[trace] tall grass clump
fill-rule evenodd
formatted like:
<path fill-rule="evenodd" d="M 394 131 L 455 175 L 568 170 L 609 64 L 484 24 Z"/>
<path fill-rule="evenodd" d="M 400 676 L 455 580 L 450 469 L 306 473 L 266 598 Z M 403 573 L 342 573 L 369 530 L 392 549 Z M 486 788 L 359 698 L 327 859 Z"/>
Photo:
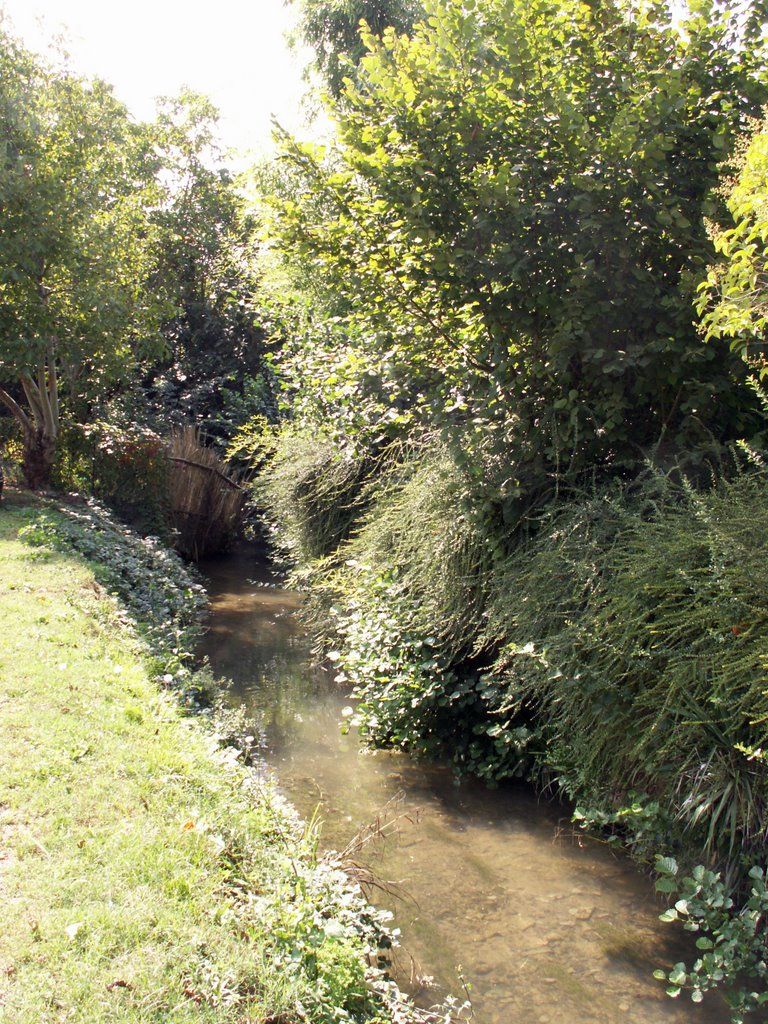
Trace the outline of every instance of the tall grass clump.
<path fill-rule="evenodd" d="M 442 446 L 431 444 L 409 450 L 405 459 L 393 465 L 377 481 L 368 507 L 349 540 L 341 546 L 324 572 L 316 573 L 308 613 L 319 630 L 325 614 L 332 658 L 340 663 L 337 679 L 353 685 L 360 700 L 356 719 L 364 734 L 376 744 L 399 746 L 421 756 L 448 758 L 459 768 L 490 780 L 520 772 L 527 731 L 518 727 L 503 733 L 486 712 L 481 669 L 490 656 L 486 646 L 478 642 L 484 622 L 493 555 L 486 534 L 465 505 L 467 480 Z"/>
<path fill-rule="evenodd" d="M 259 476 L 254 484 L 255 499 L 272 531 L 276 543 L 295 566 L 302 566 L 332 553 L 348 535 L 363 506 L 365 484 L 372 470 L 372 458 L 355 452 L 341 452 L 321 437 L 303 436 L 287 428 L 278 436 L 269 464 L 269 472 Z"/>
<path fill-rule="evenodd" d="M 731 877 L 765 851 L 768 768 L 764 751 L 768 718 L 768 479 L 760 472 L 743 474 L 704 493 L 654 474 L 631 488 L 598 496 L 548 515 L 534 541 L 515 552 L 497 569 L 489 607 L 487 640 L 501 650 L 490 676 L 505 688 L 505 726 L 520 719 L 535 723 L 539 736 L 539 766 L 557 777 L 571 797 L 614 813 L 644 794 L 685 840 Z"/>

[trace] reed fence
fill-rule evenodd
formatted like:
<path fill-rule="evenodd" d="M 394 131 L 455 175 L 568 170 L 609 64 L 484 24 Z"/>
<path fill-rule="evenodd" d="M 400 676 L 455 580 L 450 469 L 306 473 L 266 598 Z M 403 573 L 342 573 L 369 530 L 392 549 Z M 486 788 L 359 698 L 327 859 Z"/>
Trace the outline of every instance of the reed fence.
<path fill-rule="evenodd" d="M 232 475 L 223 459 L 212 449 L 204 444 L 198 429 L 193 426 L 187 426 L 172 434 L 169 453 L 169 492 L 171 519 L 176 538 L 175 543 L 182 556 L 196 561 L 205 555 L 223 550 L 238 532 L 242 518 L 245 494 L 238 480 Z"/>

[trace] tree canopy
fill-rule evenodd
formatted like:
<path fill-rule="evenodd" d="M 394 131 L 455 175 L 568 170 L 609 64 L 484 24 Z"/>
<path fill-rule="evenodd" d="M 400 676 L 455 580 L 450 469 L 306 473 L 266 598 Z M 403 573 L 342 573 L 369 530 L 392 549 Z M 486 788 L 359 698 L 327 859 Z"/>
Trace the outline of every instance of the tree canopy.
<path fill-rule="evenodd" d="M 258 276 L 256 254 L 256 220 L 246 209 L 239 187 L 223 163 L 214 135 L 219 113 L 205 97 L 186 91 L 179 96 L 162 100 L 153 130 L 156 149 L 161 153 L 167 200 L 152 217 L 159 230 L 157 278 L 172 298 L 173 309 L 160 328 L 166 348 L 161 358 L 153 362 L 141 389 L 146 409 L 169 425 L 195 421 L 209 433 L 219 437 L 227 431 L 223 419 L 262 410 L 271 400 L 255 297 Z"/>
<path fill-rule="evenodd" d="M 86 80 L 34 58 L 5 32 L 0 55 L 0 115 L 4 150 L 0 178 L 0 381 L 17 386 L 18 399 L 6 388 L 0 389 L 0 399 L 20 423 L 24 436 L 26 477 L 33 486 L 46 482 L 59 430 L 60 378 L 63 374 L 71 394 L 83 388 L 96 394 L 125 369 L 126 358 L 153 343 L 152 328 L 163 305 L 147 286 L 154 255 L 155 236 L 148 213 L 160 201 L 156 178 L 158 163 L 149 135 L 131 121 L 126 110 L 103 82 Z"/>
<path fill-rule="evenodd" d="M 221 411 L 227 391 L 240 411 L 249 376 L 262 380 L 260 337 L 250 299 L 254 288 L 253 221 L 245 216 L 234 184 L 216 151 L 215 130 L 218 113 L 207 99 L 188 91 L 163 102 L 153 123 L 135 123 L 104 82 L 84 79 L 29 53 L 6 31 L 0 58 L 0 116 L 4 148 L 0 186 L 0 402 L 14 416 L 24 439 L 24 476 L 33 487 L 49 481 L 64 411 L 70 420 L 87 417 L 112 394 L 142 391 L 139 419 L 166 418 L 166 425 Z M 250 404 L 263 408 L 261 391 Z"/>
<path fill-rule="evenodd" d="M 765 356 L 766 334 L 768 330 L 768 119 L 763 118 L 746 139 L 735 159 L 735 174 L 726 190 L 728 210 L 733 219 L 732 227 L 714 227 L 713 232 L 715 244 L 720 260 L 712 265 L 706 280 L 701 286 L 698 305 L 703 316 L 702 325 L 707 339 L 728 338 L 732 344 L 763 377 L 768 373 Z"/>
<path fill-rule="evenodd" d="M 416 17 L 424 11 L 419 0 L 288 0 L 299 5 L 300 12 L 298 34 L 302 41 L 314 50 L 313 65 L 332 95 L 338 99 L 343 91 L 345 77 L 349 76 L 367 51 L 360 33 L 360 25 L 363 21 L 375 35 L 380 36 L 389 26 L 398 32 L 410 32 Z"/>
<path fill-rule="evenodd" d="M 363 31 L 368 52 L 334 113 L 338 139 L 325 148 L 283 140 L 295 185 L 292 196 L 276 200 L 273 230 L 287 258 L 313 267 L 316 301 L 334 305 L 327 346 L 305 346 L 301 357 L 312 366 L 301 385 L 317 393 L 323 415 L 354 407 L 356 424 L 367 415 L 373 434 L 414 421 L 441 429 L 474 476 L 483 501 L 499 496 L 506 517 L 522 495 L 546 494 L 598 466 L 629 472 L 652 452 L 681 451 L 713 435 L 723 440 L 754 429 L 756 419 L 742 388 L 743 373 L 726 352 L 700 344 L 690 307 L 697 281 L 713 254 L 703 218 L 718 213 L 711 197 L 722 158 L 767 97 L 759 48 L 734 49 L 732 19 L 714 4 L 696 3 L 682 32 L 672 24 L 665 5 L 508 0 L 435 1 L 408 38 L 388 29 L 382 39 Z"/>

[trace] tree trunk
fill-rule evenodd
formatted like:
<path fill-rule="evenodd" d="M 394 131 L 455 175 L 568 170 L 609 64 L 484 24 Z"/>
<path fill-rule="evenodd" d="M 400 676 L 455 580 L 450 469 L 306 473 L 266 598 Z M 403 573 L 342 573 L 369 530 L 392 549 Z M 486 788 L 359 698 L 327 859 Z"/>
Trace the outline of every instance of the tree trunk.
<path fill-rule="evenodd" d="M 21 428 L 24 444 L 22 468 L 25 482 L 30 489 L 35 490 L 49 487 L 59 431 L 59 406 L 58 377 L 56 365 L 56 338 L 52 337 L 47 340 L 46 351 L 41 353 L 38 363 L 36 380 L 28 370 L 21 374 L 20 385 L 29 407 L 26 412 L 10 393 L 0 387 L 0 401 L 12 414 Z"/>
<path fill-rule="evenodd" d="M 33 490 L 45 489 L 50 485 L 53 461 L 57 442 L 40 429 L 36 429 L 33 433 L 25 435 L 22 469 L 26 485 Z"/>

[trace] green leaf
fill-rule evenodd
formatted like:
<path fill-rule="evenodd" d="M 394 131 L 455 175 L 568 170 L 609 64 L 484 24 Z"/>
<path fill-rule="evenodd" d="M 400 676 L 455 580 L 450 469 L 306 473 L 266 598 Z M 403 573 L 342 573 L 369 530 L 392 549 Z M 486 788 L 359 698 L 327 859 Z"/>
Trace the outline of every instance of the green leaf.
<path fill-rule="evenodd" d="M 657 856 L 654 865 L 656 872 L 660 874 L 672 875 L 673 876 L 677 874 L 678 870 L 678 865 L 676 860 L 671 857 Z"/>
<path fill-rule="evenodd" d="M 687 973 L 685 963 L 680 962 L 675 964 L 668 976 L 671 983 L 676 986 L 680 987 L 686 983 L 687 979 Z"/>
<path fill-rule="evenodd" d="M 655 890 L 662 893 L 672 893 L 677 891 L 678 887 L 677 882 L 672 878 L 660 878 L 655 883 Z"/>

